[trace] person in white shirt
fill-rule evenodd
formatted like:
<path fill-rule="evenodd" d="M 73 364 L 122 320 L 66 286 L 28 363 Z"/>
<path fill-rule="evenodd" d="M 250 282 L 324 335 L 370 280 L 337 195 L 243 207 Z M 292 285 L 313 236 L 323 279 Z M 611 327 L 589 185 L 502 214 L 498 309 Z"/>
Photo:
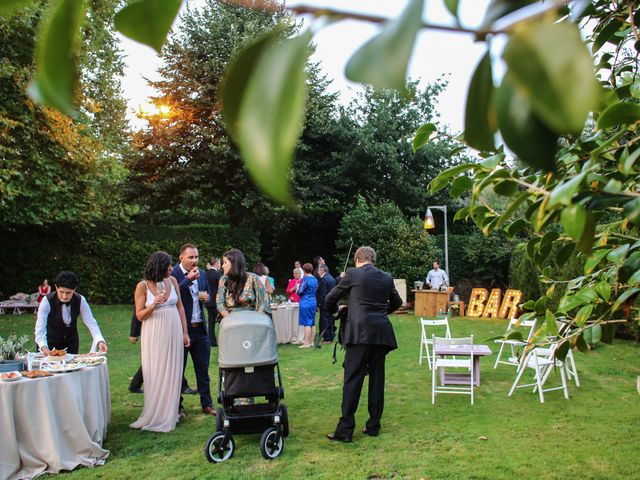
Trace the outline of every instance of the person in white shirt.
<path fill-rule="evenodd" d="M 433 261 L 433 269 L 428 272 L 426 279 L 427 288 L 439 290 L 441 286 L 448 286 L 449 282 L 448 276 L 445 271 L 439 269 L 438 261 Z"/>
<path fill-rule="evenodd" d="M 53 348 L 61 350 L 66 349 L 68 353 L 76 354 L 79 350 L 79 339 L 77 325 L 77 319 L 79 315 L 89 330 L 93 338 L 92 351 L 107 352 L 107 345 L 96 320 L 84 296 L 77 294 L 78 278 L 75 273 L 68 271 L 61 271 L 55 281 L 55 291 L 50 293 L 43 298 L 38 309 L 35 330 L 35 340 L 41 351 L 47 356 Z"/>

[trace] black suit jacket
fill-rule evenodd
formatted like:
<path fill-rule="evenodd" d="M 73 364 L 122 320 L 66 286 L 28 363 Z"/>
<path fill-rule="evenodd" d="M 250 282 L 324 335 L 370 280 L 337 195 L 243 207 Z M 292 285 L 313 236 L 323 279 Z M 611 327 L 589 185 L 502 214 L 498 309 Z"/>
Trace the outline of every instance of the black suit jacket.
<path fill-rule="evenodd" d="M 221 276 L 220 272 L 213 268 L 206 271 L 207 278 L 209 287 L 212 293 L 210 296 L 209 302 L 205 305 L 209 308 L 213 308 L 215 314 L 217 314 L 216 296 L 219 284 L 219 280 Z"/>
<path fill-rule="evenodd" d="M 173 269 L 171 275 L 177 280 L 179 285 L 182 303 L 184 308 L 187 322 L 187 326 L 191 324 L 193 312 L 193 299 L 190 290 L 190 286 L 192 283 L 183 273 L 180 267 L 180 262 Z M 211 294 L 206 273 L 201 269 L 199 269 L 200 275 L 197 281 L 199 291 L 207 291 L 211 297 Z M 205 322 L 204 305 L 200 301 L 201 322 Z"/>
<path fill-rule="evenodd" d="M 331 313 L 337 311 L 339 299 L 348 295 L 348 314 L 343 341 L 344 346 L 364 344 L 369 345 L 383 345 L 392 350 L 397 348 L 396 338 L 388 314 L 394 311 L 402 305 L 402 300 L 394 286 L 393 279 L 391 275 L 378 269 L 372 264 L 365 264 L 360 267 L 348 269 L 345 275 L 326 297 L 326 305 Z"/>
<path fill-rule="evenodd" d="M 319 279 L 317 293 L 316 293 L 318 308 L 326 308 L 325 300 L 328 293 L 336 286 L 336 281 L 332 275 L 327 272 L 324 276 Z"/>

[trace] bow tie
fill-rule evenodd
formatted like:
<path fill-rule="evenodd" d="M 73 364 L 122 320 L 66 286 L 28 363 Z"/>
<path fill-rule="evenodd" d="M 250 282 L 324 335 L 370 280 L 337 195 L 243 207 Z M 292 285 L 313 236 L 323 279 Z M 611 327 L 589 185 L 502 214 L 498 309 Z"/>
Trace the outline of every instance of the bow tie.
<path fill-rule="evenodd" d="M 71 303 L 71 301 L 67 302 L 59 302 L 63 305 L 69 307 Z"/>

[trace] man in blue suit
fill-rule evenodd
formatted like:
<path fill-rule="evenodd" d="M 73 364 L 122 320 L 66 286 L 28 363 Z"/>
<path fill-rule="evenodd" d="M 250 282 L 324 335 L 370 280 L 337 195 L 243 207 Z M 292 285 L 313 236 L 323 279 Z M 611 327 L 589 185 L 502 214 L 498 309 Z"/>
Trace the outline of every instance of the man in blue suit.
<path fill-rule="evenodd" d="M 336 285 L 336 281 L 330 273 L 326 264 L 320 264 L 317 269 L 319 278 L 318 289 L 316 294 L 319 313 L 319 323 L 320 333 L 324 342 L 329 343 L 333 342 L 335 336 L 334 327 L 334 321 L 332 316 L 327 307 L 325 299 L 328 294 Z"/>
<path fill-rule="evenodd" d="M 207 279 L 206 273 L 198 267 L 199 256 L 197 247 L 192 244 L 186 244 L 181 247 L 179 258 L 180 262 L 173 268 L 172 275 L 178 281 L 182 302 L 186 316 L 188 334 L 192 344 L 184 352 L 184 365 L 186 366 L 188 352 L 190 352 L 194 368 L 203 413 L 215 416 L 210 389 L 209 367 L 210 349 L 209 340 L 206 328 L 204 306 L 211 294 Z M 184 414 L 181 401 L 180 414 Z"/>

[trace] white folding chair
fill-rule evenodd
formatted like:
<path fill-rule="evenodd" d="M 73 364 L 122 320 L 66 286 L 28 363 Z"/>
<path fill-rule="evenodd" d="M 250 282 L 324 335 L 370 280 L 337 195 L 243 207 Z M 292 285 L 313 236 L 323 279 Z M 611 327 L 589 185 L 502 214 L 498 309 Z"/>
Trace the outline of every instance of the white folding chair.
<path fill-rule="evenodd" d="M 419 364 L 421 365 L 424 358 L 426 357 L 429 369 L 432 369 L 431 360 L 431 355 L 429 347 L 432 341 L 431 336 L 427 336 L 427 329 L 441 327 L 445 327 L 445 338 L 451 338 L 451 334 L 449 324 L 447 318 L 441 319 L 425 319 L 421 317 L 420 321 L 421 323 L 421 340 L 420 349 Z"/>
<path fill-rule="evenodd" d="M 533 392 L 538 392 L 541 403 L 544 403 L 544 392 L 559 390 L 563 390 L 565 398 L 569 399 L 568 387 L 567 387 L 565 367 L 563 362 L 555 358 L 555 351 L 557 348 L 557 344 L 553 344 L 550 348 L 534 348 L 526 354 L 522 361 L 514 382 L 509 392 L 508 396 L 512 396 L 516 388 L 534 387 Z M 555 387 L 543 388 L 551 373 L 555 366 L 560 375 L 561 385 Z M 519 385 L 520 380 L 524 373 L 529 368 L 534 369 L 534 383 Z"/>
<path fill-rule="evenodd" d="M 470 394 L 472 406 L 474 402 L 474 393 L 475 377 L 473 365 L 473 355 L 466 356 L 462 359 L 458 358 L 449 358 L 436 355 L 436 350 L 438 346 L 470 345 L 473 353 L 473 336 L 462 338 L 444 338 L 432 336 L 432 404 L 434 404 L 436 393 Z M 437 385 L 436 378 L 439 374 L 440 368 L 462 368 L 469 372 L 468 377 L 469 383 L 457 385 Z M 457 381 L 461 378 L 457 376 Z M 446 375 L 444 375 L 445 380 L 446 382 Z"/>
<path fill-rule="evenodd" d="M 515 331 L 522 329 L 523 333 L 527 333 L 525 341 L 522 341 L 514 339 L 498 339 L 493 342 L 501 345 L 493 368 L 496 369 L 499 364 L 503 364 L 517 366 L 520 364 L 516 348 L 526 346 L 532 336 L 535 326 L 535 320 L 521 321 L 513 317 L 509 322 L 505 335 L 506 336 Z M 507 360 L 501 360 L 501 359 L 505 346 L 509 346 L 511 355 Z M 528 327 L 529 331 L 525 332 Z"/>

